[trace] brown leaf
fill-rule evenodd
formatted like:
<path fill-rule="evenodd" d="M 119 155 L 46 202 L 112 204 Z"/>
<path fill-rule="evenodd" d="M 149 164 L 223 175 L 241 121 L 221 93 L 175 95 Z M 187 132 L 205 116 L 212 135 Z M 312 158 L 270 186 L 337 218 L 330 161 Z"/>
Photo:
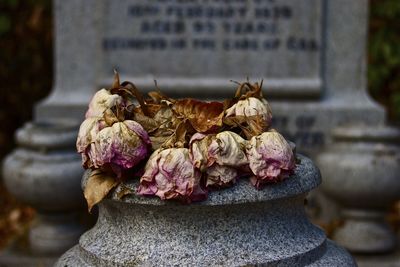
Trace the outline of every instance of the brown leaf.
<path fill-rule="evenodd" d="M 235 82 L 239 85 L 236 91 L 235 96 L 236 99 L 245 99 L 251 97 L 262 98 L 262 90 L 263 80 L 261 80 L 260 84 L 256 82 L 257 83 L 251 84 L 247 79 L 247 82 L 241 83 Z"/>
<path fill-rule="evenodd" d="M 122 184 L 121 183 L 121 188 L 117 193 L 117 197 L 118 199 L 122 199 L 124 196 L 128 195 L 133 194 L 133 190 L 126 186 Z"/>
<path fill-rule="evenodd" d="M 195 131 L 191 125 L 187 121 L 183 121 L 179 123 L 179 124 L 176 128 L 174 133 L 161 145 L 164 149 L 169 148 L 182 148 L 186 146 L 191 136 Z"/>
<path fill-rule="evenodd" d="M 159 104 L 163 102 L 164 101 L 171 103 L 175 102 L 174 100 L 161 93 L 161 91 L 157 90 L 159 91 L 152 91 L 148 93 L 148 94 L 153 102 L 154 103 Z"/>
<path fill-rule="evenodd" d="M 155 131 L 160 127 L 159 123 L 154 119 L 144 115 L 141 113 L 134 113 L 133 120 L 135 120 L 137 122 L 150 134 Z"/>
<path fill-rule="evenodd" d="M 173 110 L 177 113 L 178 117 L 183 119 L 187 119 L 196 131 L 203 133 L 213 132 L 217 129 L 222 126 L 222 121 L 224 113 L 224 104 L 220 102 L 204 102 L 192 99 L 184 99 L 180 100 L 173 104 Z"/>
<path fill-rule="evenodd" d="M 120 81 L 119 72 L 118 74 L 117 70 L 114 69 L 114 77 L 113 82 L 111 88 L 119 88 L 120 86 Z"/>
<path fill-rule="evenodd" d="M 107 196 L 111 189 L 112 189 L 119 184 L 114 177 L 99 170 L 93 170 L 88 178 L 87 183 L 84 190 L 84 195 L 87 201 L 88 207 L 88 211 L 90 212 L 93 206 L 100 202 L 103 198 Z"/>
<path fill-rule="evenodd" d="M 108 108 L 104 113 L 103 118 L 104 116 L 104 122 L 105 120 L 106 124 L 110 126 L 117 122 L 119 122 L 119 120 L 118 118 L 112 110 L 113 109 Z"/>
<path fill-rule="evenodd" d="M 227 117 L 223 119 L 223 123 L 229 126 L 231 130 L 236 127 L 240 128 L 248 140 L 252 138 L 254 136 L 256 136 L 264 132 L 268 129 L 268 125 L 266 123 L 263 119 L 261 115 L 255 115 L 253 116 L 237 116 Z"/>
<path fill-rule="evenodd" d="M 150 138 L 153 151 L 154 150 L 156 150 L 162 146 L 171 136 L 150 136 L 149 138 Z"/>

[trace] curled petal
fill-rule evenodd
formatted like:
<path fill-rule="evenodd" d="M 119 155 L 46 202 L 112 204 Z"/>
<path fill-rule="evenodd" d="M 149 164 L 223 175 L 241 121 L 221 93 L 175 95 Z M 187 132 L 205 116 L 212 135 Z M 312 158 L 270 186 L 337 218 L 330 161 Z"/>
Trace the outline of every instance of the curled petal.
<path fill-rule="evenodd" d="M 97 135 L 102 129 L 106 127 L 105 121 L 98 117 L 92 117 L 83 121 L 80 127 L 76 144 L 77 151 L 82 155 L 82 165 L 87 168 L 91 167 L 92 165 L 90 161 L 89 154 Z"/>
<path fill-rule="evenodd" d="M 207 175 L 206 186 L 208 187 L 212 186 L 213 187 L 226 187 L 231 185 L 235 183 L 239 176 L 238 171 L 235 169 L 231 167 L 223 166 L 216 164 L 214 164 L 214 165 L 207 169 L 206 174 Z"/>
<path fill-rule="evenodd" d="M 252 182 L 256 187 L 260 187 L 263 183 L 280 181 L 285 178 L 294 171 L 295 165 L 295 158 L 290 144 L 286 141 L 282 135 L 275 131 L 270 131 L 254 137 L 251 139 L 246 151 L 249 161 L 249 166 L 254 175 Z"/>
<path fill-rule="evenodd" d="M 216 164 L 238 168 L 248 164 L 247 158 L 245 152 L 245 147 L 246 141 L 237 134 L 229 131 L 225 131 L 215 135 L 206 135 L 198 133 L 192 136 L 189 145 L 191 159 L 195 167 L 204 172 L 206 168 Z"/>
<path fill-rule="evenodd" d="M 101 89 L 95 94 L 89 104 L 89 107 L 85 115 L 85 118 L 96 117 L 102 117 L 105 111 L 117 105 L 122 105 L 123 101 L 122 97 L 116 94 L 112 94 L 107 90 L 105 89 Z"/>
<path fill-rule="evenodd" d="M 195 133 L 192 137 L 189 143 L 189 147 L 190 157 L 194 166 L 204 172 L 204 168 L 210 166 L 215 162 L 211 162 L 208 158 L 208 146 L 210 142 L 210 138 L 214 137 L 213 136 L 200 133 Z"/>
<path fill-rule="evenodd" d="M 215 137 L 211 142 L 208 149 L 208 158 L 212 159 L 220 165 L 235 167 L 239 167 L 248 164 L 247 157 L 245 153 L 245 147 L 246 141 L 242 137 L 237 134 L 233 132 L 227 131 L 223 131 L 225 132 L 218 133 Z"/>
<path fill-rule="evenodd" d="M 194 168 L 189 158 L 189 152 L 187 148 L 169 148 L 171 149 L 157 150 L 152 154 L 145 167 L 145 172 L 141 178 L 139 187 L 137 192 L 141 195 L 155 195 L 163 199 L 178 199 L 187 202 L 204 200 L 207 196 L 207 192 L 201 188 L 200 182 L 201 178 L 200 172 Z"/>

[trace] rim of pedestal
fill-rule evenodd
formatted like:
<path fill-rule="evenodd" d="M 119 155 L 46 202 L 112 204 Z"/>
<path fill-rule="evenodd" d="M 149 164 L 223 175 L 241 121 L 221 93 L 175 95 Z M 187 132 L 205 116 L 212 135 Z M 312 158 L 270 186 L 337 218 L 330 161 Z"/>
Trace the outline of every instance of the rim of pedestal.
<path fill-rule="evenodd" d="M 344 141 L 353 142 L 357 141 L 372 142 L 389 143 L 396 144 L 400 144 L 400 131 L 398 128 L 387 126 L 373 126 L 375 127 L 363 125 L 350 125 L 348 126 L 341 126 L 334 129 L 332 133 L 335 140 L 340 141 Z"/>
<path fill-rule="evenodd" d="M 44 121 L 39 122 L 35 121 L 27 122 L 23 127 L 17 130 L 16 135 L 16 140 L 19 146 L 24 147 L 28 147 L 36 149 L 42 149 L 44 146 L 47 150 L 67 148 L 69 149 L 75 146 L 77 136 L 79 128 L 79 124 L 74 121 L 70 120 L 60 120 L 56 122 Z"/>
<path fill-rule="evenodd" d="M 275 200 L 293 197 L 307 193 L 318 186 L 321 182 L 321 177 L 320 172 L 311 159 L 301 155 L 297 155 L 300 162 L 296 165 L 295 173 L 281 182 L 274 184 L 269 184 L 259 190 L 252 186 L 248 178 L 242 178 L 234 185 L 226 189 L 211 191 L 209 192 L 207 200 L 200 202 L 191 203 L 190 205 L 203 206 L 210 206 L 247 203 L 262 202 Z M 129 182 L 117 187 L 109 196 L 107 200 L 112 200 L 117 202 L 124 203 L 148 205 L 163 206 L 188 206 L 177 201 L 161 200 L 157 197 L 146 197 L 138 195 L 135 193 L 127 195 L 121 199 L 118 198 L 118 193 L 123 187 L 127 187 L 135 192 L 138 185 L 138 180 Z"/>

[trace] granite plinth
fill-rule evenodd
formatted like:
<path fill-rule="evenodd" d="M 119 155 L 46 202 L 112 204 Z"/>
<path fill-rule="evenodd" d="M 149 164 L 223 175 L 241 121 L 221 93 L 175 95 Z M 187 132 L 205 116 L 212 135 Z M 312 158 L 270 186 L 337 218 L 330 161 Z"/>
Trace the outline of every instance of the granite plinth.
<path fill-rule="evenodd" d="M 240 180 L 235 186 L 225 190 L 211 192 L 207 201 L 189 205 L 132 195 L 127 196 L 122 200 L 116 199 L 116 192 L 108 199 L 101 202 L 99 206 L 99 218 L 96 226 L 81 236 L 79 244 L 63 255 L 55 266 L 246 266 L 253 265 L 276 266 L 356 266 L 349 254 L 329 241 L 322 230 L 310 223 L 305 213 L 303 202 L 307 192 L 316 187 L 320 182 L 319 172 L 310 159 L 301 156 L 301 162 L 292 176 L 281 183 L 268 186 L 261 190 L 257 190 L 250 185 L 247 179 Z M 131 183 L 127 187 L 135 187 L 135 183 Z"/>

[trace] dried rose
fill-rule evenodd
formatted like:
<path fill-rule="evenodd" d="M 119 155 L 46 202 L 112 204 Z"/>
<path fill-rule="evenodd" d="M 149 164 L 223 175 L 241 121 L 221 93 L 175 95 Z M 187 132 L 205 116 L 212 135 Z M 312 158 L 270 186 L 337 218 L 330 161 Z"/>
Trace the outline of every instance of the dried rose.
<path fill-rule="evenodd" d="M 194 166 L 207 174 L 207 185 L 212 185 L 225 186 L 235 182 L 239 175 L 237 169 L 242 167 L 248 164 L 247 158 L 244 150 L 246 141 L 237 134 L 229 131 L 225 131 L 215 135 L 207 135 L 196 133 L 192 138 L 190 142 L 190 155 Z"/>
<path fill-rule="evenodd" d="M 136 165 L 148 155 L 150 142 L 147 132 L 143 129 L 141 125 L 134 121 L 128 120 L 122 122 L 118 122 L 109 127 L 104 127 L 104 121 L 92 118 L 89 118 L 82 123 L 79 134 L 77 144 L 78 152 L 82 153 L 83 165 L 87 168 L 98 168 L 109 164 L 117 173 L 121 170 L 128 169 Z"/>
<path fill-rule="evenodd" d="M 225 166 L 217 165 L 219 164 L 215 164 L 208 168 L 207 167 L 206 173 L 207 177 L 206 184 L 207 187 L 213 186 L 211 187 L 225 187 L 235 183 L 239 176 L 240 176 L 238 171 L 234 168 Z"/>
<path fill-rule="evenodd" d="M 89 168 L 93 166 L 92 162 L 91 162 L 89 154 L 96 149 L 94 143 L 97 135 L 102 129 L 106 127 L 106 123 L 102 118 L 96 117 L 91 117 L 83 121 L 80 127 L 76 144 L 77 151 L 82 155 L 82 164 L 85 168 Z"/>
<path fill-rule="evenodd" d="M 246 149 L 246 151 L 249 161 L 249 166 L 254 175 L 251 180 L 251 181 L 255 187 L 260 188 L 264 183 L 271 182 L 276 182 L 285 178 L 293 172 L 295 167 L 295 158 L 291 147 L 282 135 L 275 131 L 270 131 L 253 137 L 250 141 Z"/>
<path fill-rule="evenodd" d="M 253 97 L 250 97 L 243 100 L 239 100 L 238 102 L 228 109 L 226 111 L 226 115 L 227 117 L 236 116 L 243 116 L 248 117 L 258 115 L 260 115 L 264 121 L 265 121 L 268 126 L 271 124 L 272 118 L 272 114 L 270 106 L 266 100 L 264 99 L 261 100 L 257 98 Z"/>
<path fill-rule="evenodd" d="M 242 137 L 235 133 L 230 131 L 225 131 L 217 134 L 210 144 L 208 151 L 208 158 L 215 160 L 216 163 L 220 165 L 235 167 L 239 167 L 248 164 L 248 161 L 245 153 L 245 149 L 246 141 Z"/>
<path fill-rule="evenodd" d="M 194 134 L 189 143 L 192 161 L 195 166 L 200 169 L 203 169 L 216 163 L 220 165 L 235 167 L 239 167 L 247 164 L 248 163 L 246 155 L 244 151 L 246 141 L 236 133 L 229 131 L 225 131 L 214 135 L 206 135 L 199 133 Z"/>
<path fill-rule="evenodd" d="M 207 198 L 207 192 L 203 190 L 200 184 L 201 177 L 201 173 L 194 167 L 189 158 L 189 150 L 186 148 L 170 148 L 164 150 L 158 149 L 152 154 L 145 167 L 145 172 L 141 178 L 139 187 L 137 192 L 141 195 L 155 195 L 163 199 L 178 199 L 189 203 L 193 201 L 200 201 Z"/>
<path fill-rule="evenodd" d="M 123 98 L 120 96 L 116 94 L 111 94 L 108 90 L 104 89 L 102 89 L 95 93 L 89 104 L 89 107 L 86 113 L 85 118 L 96 117 L 102 117 L 106 110 L 118 105 L 121 105 L 123 102 Z"/>

